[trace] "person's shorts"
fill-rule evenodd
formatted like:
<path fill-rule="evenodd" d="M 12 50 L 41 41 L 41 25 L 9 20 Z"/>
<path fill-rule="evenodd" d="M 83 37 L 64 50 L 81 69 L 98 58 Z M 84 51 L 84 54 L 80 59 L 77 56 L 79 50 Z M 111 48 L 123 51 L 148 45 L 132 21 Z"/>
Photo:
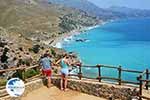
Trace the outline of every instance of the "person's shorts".
<path fill-rule="evenodd" d="M 47 77 L 51 77 L 52 73 L 51 69 L 46 69 L 48 70 L 42 70 L 42 74 L 46 76 Z"/>
<path fill-rule="evenodd" d="M 69 73 L 69 72 L 68 68 L 62 68 L 61 70 L 61 74 L 68 75 Z"/>

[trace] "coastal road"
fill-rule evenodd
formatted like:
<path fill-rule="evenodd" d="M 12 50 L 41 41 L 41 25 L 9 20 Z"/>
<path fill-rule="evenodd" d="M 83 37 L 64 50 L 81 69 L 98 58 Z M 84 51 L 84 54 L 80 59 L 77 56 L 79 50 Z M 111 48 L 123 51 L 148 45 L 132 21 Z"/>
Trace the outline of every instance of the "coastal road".
<path fill-rule="evenodd" d="M 66 91 L 67 92 L 61 91 L 56 87 L 54 86 L 48 89 L 48 88 L 43 86 L 43 87 L 40 88 L 34 91 L 29 93 L 27 96 L 22 98 L 21 100 L 107 100 L 102 98 L 101 98 L 90 95 L 85 94 L 78 92 L 70 90 Z"/>

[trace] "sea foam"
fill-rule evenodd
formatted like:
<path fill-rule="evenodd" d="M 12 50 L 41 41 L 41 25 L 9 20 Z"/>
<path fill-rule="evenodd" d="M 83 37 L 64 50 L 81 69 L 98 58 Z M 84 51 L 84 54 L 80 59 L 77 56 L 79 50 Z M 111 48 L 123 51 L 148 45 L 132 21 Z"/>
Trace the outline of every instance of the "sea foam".
<path fill-rule="evenodd" d="M 62 44 L 63 43 L 59 42 L 57 44 L 56 42 L 56 45 L 53 46 L 57 48 L 62 48 Z"/>

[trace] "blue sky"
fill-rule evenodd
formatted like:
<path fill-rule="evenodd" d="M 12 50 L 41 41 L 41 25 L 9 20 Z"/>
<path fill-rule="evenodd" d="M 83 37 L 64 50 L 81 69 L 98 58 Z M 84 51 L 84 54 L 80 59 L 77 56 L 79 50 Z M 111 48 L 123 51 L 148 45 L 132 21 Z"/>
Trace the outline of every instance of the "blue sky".
<path fill-rule="evenodd" d="M 150 0 L 87 0 L 91 2 L 92 2 L 100 7 L 105 8 L 107 8 L 111 6 L 123 6 L 131 8 L 146 9 L 150 9 Z"/>

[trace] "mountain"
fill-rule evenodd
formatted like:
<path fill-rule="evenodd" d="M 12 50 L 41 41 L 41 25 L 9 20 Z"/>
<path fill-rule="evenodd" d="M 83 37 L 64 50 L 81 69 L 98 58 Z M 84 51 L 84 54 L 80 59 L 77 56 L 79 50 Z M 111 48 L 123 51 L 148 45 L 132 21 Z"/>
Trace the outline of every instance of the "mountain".
<path fill-rule="evenodd" d="M 129 17 L 150 17 L 150 10 L 136 9 L 125 7 L 114 6 L 107 9 L 107 10 L 120 13 L 123 15 L 124 13 L 124 16 Z"/>
<path fill-rule="evenodd" d="M 150 11 L 148 10 L 144 10 L 134 9 L 123 7 L 112 7 L 105 9 L 97 7 L 97 6 L 90 2 L 86 0 L 0 0 L 0 36 L 3 36 L 8 37 L 15 41 L 15 43 L 17 39 L 19 41 L 15 44 L 18 44 L 26 42 L 29 44 L 29 42 L 36 41 L 41 42 L 52 39 L 52 38 L 57 37 L 65 33 L 67 33 L 75 29 L 81 29 L 81 28 L 95 25 L 101 22 L 101 21 L 128 18 L 133 18 L 150 17 Z"/>
<path fill-rule="evenodd" d="M 49 0 L 50 3 L 61 4 L 65 5 L 66 6 L 82 10 L 87 12 L 87 13 L 95 15 L 95 16 L 100 18 L 101 19 L 106 20 L 117 19 L 132 18 L 150 17 L 150 12 L 149 10 L 145 10 L 135 9 L 123 7 L 116 7 L 104 8 L 100 8 L 94 4 L 86 0 Z"/>
<path fill-rule="evenodd" d="M 52 37 L 56 37 L 60 35 L 72 31 L 70 30 L 79 29 L 83 27 L 91 26 L 96 24 L 99 23 L 99 20 L 83 11 L 78 10 L 73 8 L 65 7 L 61 5 L 51 4 L 46 0 L 0 0 L 0 31 L 3 30 L 7 31 L 7 37 L 12 38 L 16 43 L 16 40 L 19 40 L 17 44 L 28 41 L 43 41 L 51 39 Z M 4 32 L 2 32 L 4 37 Z"/>
<path fill-rule="evenodd" d="M 94 4 L 86 0 L 49 0 L 50 3 L 59 4 L 60 4 L 70 7 L 78 9 L 85 11 L 90 14 L 98 15 L 98 12 L 102 10 L 102 9 L 97 6 Z"/>

